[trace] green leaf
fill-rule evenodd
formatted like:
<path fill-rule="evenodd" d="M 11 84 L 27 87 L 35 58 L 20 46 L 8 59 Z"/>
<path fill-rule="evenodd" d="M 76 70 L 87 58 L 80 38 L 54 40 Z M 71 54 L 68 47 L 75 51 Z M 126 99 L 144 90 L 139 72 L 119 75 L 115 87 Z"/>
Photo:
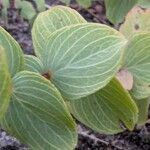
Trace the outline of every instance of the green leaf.
<path fill-rule="evenodd" d="M 3 7 L 2 12 L 2 18 L 6 19 L 4 20 L 7 21 L 7 10 L 9 7 L 9 0 L 3 0 L 2 3 Z"/>
<path fill-rule="evenodd" d="M 48 37 L 55 31 L 63 27 L 68 26 L 73 24 L 84 23 L 86 22 L 83 17 L 74 10 L 70 8 L 62 6 L 57 6 L 52 8 L 51 9 L 46 11 L 39 14 L 34 23 L 32 30 L 32 36 L 34 48 L 37 56 L 40 57 L 45 54 L 46 45 Z"/>
<path fill-rule="evenodd" d="M 133 129 L 137 121 L 138 115 L 138 110 L 136 105 L 128 93 L 121 85 L 116 79 L 113 79 L 107 86 L 95 93 L 87 97 L 74 101 L 70 102 L 69 106 L 72 113 L 75 117 L 78 120 L 94 130 L 101 133 L 110 134 L 114 134 L 122 131 L 125 130 L 125 127 L 131 130 Z"/>
<path fill-rule="evenodd" d="M 150 89 L 149 85 L 143 85 L 135 82 L 133 88 L 130 93 L 132 93 L 130 94 L 134 96 L 132 97 L 135 97 L 138 101 L 140 99 L 144 99 L 150 97 Z"/>
<path fill-rule="evenodd" d="M 11 134 L 20 139 L 21 141 L 29 146 L 29 149 L 36 150 L 71 150 L 75 147 L 77 138 L 75 123 L 72 118 L 60 94 L 54 86 L 49 81 L 37 74 L 25 71 L 24 71 L 17 74 L 13 79 L 13 93 L 11 99 L 11 104 L 6 116 L 1 122 L 1 127 L 6 130 Z"/>
<path fill-rule="evenodd" d="M 48 45 L 42 60 L 44 65 L 47 69 L 47 72 L 51 72 L 51 80 L 57 87 L 60 90 L 64 97 L 70 100 L 80 98 L 91 94 L 103 87 L 108 83 L 119 69 L 122 57 L 123 51 L 122 47 L 126 44 L 126 41 L 122 35 L 117 31 L 107 26 L 98 24 L 90 23 L 82 24 L 74 25 L 69 27 L 65 27 L 59 30 L 49 37 L 48 41 Z"/>
<path fill-rule="evenodd" d="M 36 12 L 31 2 L 25 1 L 21 1 L 20 5 L 21 11 L 21 16 L 24 18 L 29 20 L 30 21 L 36 16 Z"/>
<path fill-rule="evenodd" d="M 45 10 L 45 0 L 40 0 L 36 1 L 38 0 L 33 0 L 36 4 L 36 6 L 39 12 L 41 12 Z"/>
<path fill-rule="evenodd" d="M 124 19 L 129 10 L 133 8 L 132 7 L 136 4 L 138 0 L 105 0 L 106 11 L 106 15 L 109 20 L 114 24 L 117 24 L 123 22 Z"/>
<path fill-rule="evenodd" d="M 26 55 L 24 56 L 25 58 L 25 70 L 33 72 L 40 73 L 41 74 L 45 72 L 43 68 L 45 67 L 43 65 L 39 58 L 36 57 L 31 55 Z"/>
<path fill-rule="evenodd" d="M 19 45 L 10 34 L 1 27 L 0 28 L 0 45 L 4 48 L 6 55 L 8 63 L 9 71 L 10 72 L 12 77 L 18 72 L 22 70 L 24 66 L 23 52 L 22 51 Z"/>
<path fill-rule="evenodd" d="M 76 0 L 79 4 L 80 5 L 84 7 L 85 8 L 87 8 L 91 6 L 92 2 L 92 0 Z"/>
<path fill-rule="evenodd" d="M 142 7 L 143 8 L 150 8 L 150 0 L 139 0 L 138 5 Z"/>
<path fill-rule="evenodd" d="M 148 112 L 150 103 L 150 99 L 148 97 L 147 99 L 135 100 L 136 103 L 138 107 L 139 111 L 138 121 L 138 125 L 144 125 L 146 122 L 148 118 Z"/>
<path fill-rule="evenodd" d="M 144 10 L 139 7 L 136 7 L 134 8 L 130 11 L 126 17 L 124 24 L 122 24 L 120 28 L 120 32 L 124 34 L 128 39 L 138 32 L 144 31 L 145 32 L 149 32 L 150 30 L 150 9 L 146 9 Z"/>
<path fill-rule="evenodd" d="M 132 37 L 128 43 L 125 49 L 124 59 L 124 63 L 123 68 L 125 68 L 130 72 L 131 72 L 136 82 L 141 82 L 139 83 L 149 85 L 150 83 L 150 33 L 138 33 Z"/>
<path fill-rule="evenodd" d="M 11 92 L 11 82 L 10 75 L 9 73 L 7 64 L 6 59 L 3 48 L 1 46 L 0 49 L 0 120 L 1 120 L 7 110 L 7 109 L 9 105 L 10 96 Z"/>

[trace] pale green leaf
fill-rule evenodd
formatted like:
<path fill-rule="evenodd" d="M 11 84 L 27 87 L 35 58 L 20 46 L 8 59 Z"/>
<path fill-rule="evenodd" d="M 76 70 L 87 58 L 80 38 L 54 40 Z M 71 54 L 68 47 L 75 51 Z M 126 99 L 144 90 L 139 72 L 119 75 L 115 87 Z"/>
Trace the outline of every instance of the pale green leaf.
<path fill-rule="evenodd" d="M 105 0 L 106 11 L 106 15 L 109 20 L 114 24 L 117 24 L 123 22 L 124 19 L 129 10 L 133 8 L 132 7 L 136 4 L 138 0 Z"/>
<path fill-rule="evenodd" d="M 20 5 L 21 11 L 21 16 L 24 18 L 29 20 L 30 21 L 36 16 L 36 12 L 31 2 L 25 1 L 21 1 Z"/>
<path fill-rule="evenodd" d="M 52 76 L 51 80 L 57 87 L 62 93 L 65 98 L 70 99 L 77 99 L 91 94 L 103 87 L 108 83 L 119 69 L 122 57 L 123 51 L 122 47 L 126 44 L 126 39 L 117 31 L 107 26 L 93 23 L 87 23 L 83 24 L 74 25 L 69 27 L 65 27 L 59 30 L 49 37 L 48 41 L 48 45 L 42 60 L 44 65 L 47 69 L 47 72 L 51 72 L 51 76 Z"/>
<path fill-rule="evenodd" d="M 144 99 L 150 97 L 150 89 L 149 85 L 143 85 L 139 83 L 136 83 L 135 81 L 133 88 L 130 93 L 134 96 L 133 97 L 137 99 L 137 100 L 142 99 Z"/>
<path fill-rule="evenodd" d="M 131 72 L 134 77 L 135 81 L 137 82 L 137 81 L 144 85 L 149 85 L 150 83 L 150 33 L 139 33 L 135 35 L 130 39 L 130 40 L 127 45 L 125 49 L 124 59 L 124 63 L 123 68 L 125 68 L 130 72 Z"/>
<path fill-rule="evenodd" d="M 92 0 L 76 0 L 79 4 L 80 5 L 84 7 L 85 8 L 87 8 L 91 6 L 92 2 Z"/>
<path fill-rule="evenodd" d="M 41 74 L 45 72 L 43 68 L 45 67 L 43 65 L 39 58 L 36 57 L 31 55 L 26 55 L 24 56 L 25 58 L 25 70 L 33 72 L 40 73 Z"/>
<path fill-rule="evenodd" d="M 5 117 L 1 122 L 1 127 L 6 130 L 11 134 L 19 139 L 24 143 L 28 145 L 30 149 L 35 150 L 73 150 L 76 144 L 77 138 L 75 123 L 72 118 L 60 94 L 54 86 L 47 80 L 43 77 L 35 73 L 24 71 L 17 74 L 13 79 L 13 93 L 11 99 L 11 104 L 9 109 Z"/>
<path fill-rule="evenodd" d="M 68 26 L 73 24 L 84 23 L 86 22 L 82 16 L 81 17 L 79 13 L 74 10 L 68 7 L 60 6 L 55 6 L 57 7 L 52 7 L 51 9 L 46 11 L 39 14 L 34 23 L 32 31 L 32 35 L 33 43 L 35 50 L 37 56 L 40 57 L 45 54 L 45 50 L 47 41 L 47 38 L 55 31 L 63 27 Z"/>
<path fill-rule="evenodd" d="M 3 8 L 1 14 L 2 12 L 2 18 L 4 18 L 6 22 L 7 18 L 7 10 L 9 7 L 9 0 L 2 0 L 2 4 Z"/>
<path fill-rule="evenodd" d="M 11 86 L 11 82 L 10 75 L 9 73 L 7 64 L 6 59 L 3 48 L 1 46 L 0 48 L 0 120 L 1 120 L 7 110 L 7 109 L 9 105 L 10 96 L 12 88 Z"/>
<path fill-rule="evenodd" d="M 10 34 L 1 27 L 0 28 L 0 45 L 4 48 L 6 55 L 8 63 L 10 74 L 11 72 L 11 76 L 14 76 L 15 74 L 23 69 L 24 65 L 23 53 L 19 45 Z"/>
<path fill-rule="evenodd" d="M 150 99 L 149 98 L 145 98 L 147 99 L 135 100 L 135 101 L 138 107 L 139 111 L 138 121 L 138 125 L 144 125 L 146 122 L 148 118 L 148 112 L 150 103 Z"/>
<path fill-rule="evenodd" d="M 134 8 L 130 11 L 126 17 L 124 24 L 122 24 L 120 28 L 120 32 L 124 34 L 127 39 L 128 37 L 128 39 L 138 32 L 144 31 L 145 32 L 149 32 L 150 30 L 150 9 L 148 9 L 144 10 L 139 7 L 136 7 Z"/>
<path fill-rule="evenodd" d="M 91 95 L 87 97 L 74 101 L 70 102 L 69 106 L 72 113 L 75 117 L 78 120 L 94 130 L 101 133 L 110 134 L 114 134 L 122 131 L 126 128 L 130 130 L 132 130 L 134 127 L 137 121 L 138 117 L 138 110 L 136 105 L 130 96 L 127 92 L 116 79 L 113 79 L 106 87 Z"/>

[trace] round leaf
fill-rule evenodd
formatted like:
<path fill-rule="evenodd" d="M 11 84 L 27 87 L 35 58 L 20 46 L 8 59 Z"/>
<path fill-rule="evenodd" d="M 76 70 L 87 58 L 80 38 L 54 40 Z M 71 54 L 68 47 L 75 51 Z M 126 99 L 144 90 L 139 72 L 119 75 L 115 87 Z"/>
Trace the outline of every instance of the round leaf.
<path fill-rule="evenodd" d="M 62 6 L 58 6 L 51 8 L 52 9 L 46 11 L 39 14 L 35 21 L 32 29 L 32 33 L 33 43 L 35 50 L 37 56 L 40 57 L 44 55 L 47 41 L 47 39 L 50 35 L 50 34 L 59 29 L 63 27 L 68 26 L 73 24 L 84 23 L 86 22 L 82 16 L 76 11 L 70 8 Z"/>
<path fill-rule="evenodd" d="M 10 72 L 12 77 L 18 72 L 22 70 L 24 66 L 23 53 L 20 47 L 16 41 L 14 40 L 12 36 L 11 37 L 7 31 L 5 31 L 1 26 L 0 28 L 0 45 L 4 48 L 6 55 L 8 63 L 9 71 Z"/>
<path fill-rule="evenodd" d="M 119 82 L 115 79 L 113 79 L 106 87 L 91 95 L 87 97 L 74 101 L 69 104 L 70 109 L 73 114 L 78 120 L 94 130 L 101 133 L 110 134 L 114 134 L 122 131 L 125 130 L 125 127 L 131 130 L 133 129 L 137 121 L 138 116 L 138 112 L 136 104 L 134 102 L 129 95 L 124 89 Z"/>
<path fill-rule="evenodd" d="M 124 59 L 124 63 L 123 68 L 125 68 L 132 73 L 135 79 L 135 81 L 137 81 L 143 84 L 149 85 L 150 83 L 150 33 L 139 33 L 132 37 L 128 43 L 125 49 Z"/>
<path fill-rule="evenodd" d="M 60 90 L 64 97 L 70 100 L 80 98 L 91 94 L 103 87 L 108 83 L 119 69 L 122 57 L 123 51 L 122 47 L 126 44 L 126 41 L 122 35 L 117 31 L 107 26 L 98 24 L 91 23 L 82 24 L 74 25 L 69 27 L 65 27 L 54 33 L 48 40 L 48 44 L 45 53 L 42 60 L 48 71 L 51 75 L 51 80 L 57 87 Z"/>
<path fill-rule="evenodd" d="M 4 51 L 0 46 L 0 119 L 2 118 L 6 111 L 9 105 L 10 96 L 11 92 L 11 82 L 10 75 L 9 73 L 7 64 L 4 52 Z"/>
<path fill-rule="evenodd" d="M 30 149 L 35 150 L 71 150 L 75 147 L 77 138 L 75 124 L 60 94 L 57 90 L 49 81 L 37 74 L 25 71 L 24 71 L 17 74 L 13 79 L 13 93 L 11 99 L 11 104 L 7 113 L 5 117 L 1 122 L 1 126 L 5 129 L 11 134 L 18 138 L 24 143 L 28 145 Z"/>

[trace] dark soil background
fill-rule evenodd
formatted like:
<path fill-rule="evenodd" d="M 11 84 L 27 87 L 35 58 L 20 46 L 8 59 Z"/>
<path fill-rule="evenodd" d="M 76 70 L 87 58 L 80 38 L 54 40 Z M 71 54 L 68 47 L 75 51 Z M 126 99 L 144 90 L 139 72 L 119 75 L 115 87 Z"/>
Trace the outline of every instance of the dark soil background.
<path fill-rule="evenodd" d="M 78 144 L 75 150 L 150 150 L 150 114 L 147 122 L 144 126 L 140 127 L 136 127 L 134 131 L 131 132 L 127 131 L 124 132 L 116 135 L 103 135 L 95 132 L 79 123 L 78 124 L 78 131 L 79 135 Z M 19 15 L 18 10 L 9 10 L 8 19 L 9 17 L 7 25 L 0 17 L 0 25 L 4 27 L 19 43 L 26 54 L 34 54 L 32 43 L 31 34 L 31 25 L 29 25 L 28 21 L 23 20 Z M 75 9 L 87 20 L 91 22 L 94 22 L 106 24 L 115 28 L 119 28 L 117 26 L 113 26 L 107 19 L 105 15 L 105 8 L 103 2 L 93 2 L 93 4 L 90 8 L 86 9 L 84 9 L 77 4 L 73 1 L 70 6 L 71 7 Z M 8 135 L 5 131 L 1 130 L 0 131 L 0 150 L 27 150 L 27 148 L 16 139 Z M 52 5 L 63 4 L 56 0 L 47 0 L 47 4 L 51 6 Z"/>

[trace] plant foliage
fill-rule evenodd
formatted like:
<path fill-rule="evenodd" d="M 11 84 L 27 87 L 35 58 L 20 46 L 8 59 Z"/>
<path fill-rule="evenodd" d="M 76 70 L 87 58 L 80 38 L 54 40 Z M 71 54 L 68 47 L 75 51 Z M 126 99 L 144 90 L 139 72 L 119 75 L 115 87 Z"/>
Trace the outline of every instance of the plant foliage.
<path fill-rule="evenodd" d="M 107 134 L 112 134 L 121 132 L 127 129 L 132 131 L 136 124 L 142 124 L 146 122 L 150 96 L 149 92 L 150 78 L 149 74 L 150 62 L 150 45 L 150 33 L 143 31 L 138 32 L 133 30 L 132 35 L 126 35 L 128 28 L 120 29 L 120 32 L 108 26 L 95 23 L 89 23 L 73 9 L 63 6 L 55 6 L 49 10 L 40 13 L 33 24 L 32 33 L 32 38 L 36 56 L 24 55 L 20 47 L 14 39 L 1 27 L 0 30 L 0 95 L 0 123 L 3 128 L 26 144 L 33 150 L 41 149 L 48 150 L 70 150 L 74 149 L 77 142 L 77 131 L 75 122 L 71 115 L 72 114 L 75 118 L 89 127 L 99 132 Z M 132 84 L 128 88 L 124 88 L 123 82 L 119 82 L 120 78 L 115 79 L 120 70 L 126 70 L 126 72 L 132 80 Z M 135 24 L 135 20 L 130 20 L 131 24 Z M 143 23 L 141 17 L 140 27 Z M 126 26 L 126 22 L 121 26 Z"/>
<path fill-rule="evenodd" d="M 5 112 L 6 112 L 9 105 L 10 96 L 12 88 L 11 86 L 11 82 L 10 75 L 8 69 L 6 58 L 4 51 L 2 47 L 0 47 L 0 119 L 4 116 Z"/>
<path fill-rule="evenodd" d="M 99 1 L 101 1 L 99 2 L 104 1 L 105 6 L 106 10 L 106 15 L 110 22 L 116 25 L 119 25 L 117 24 L 122 23 L 125 18 L 125 17 L 130 10 L 135 6 L 139 6 L 143 8 L 150 8 L 150 1 L 148 0 L 97 0 Z M 83 8 L 87 8 L 91 6 L 93 1 L 95 0 L 76 0 L 78 4 L 82 6 Z M 68 5 L 69 5 L 71 1 L 69 0 L 60 0 L 64 3 Z"/>
<path fill-rule="evenodd" d="M 124 130 L 124 128 L 128 128 L 129 130 L 133 129 L 138 117 L 137 114 L 138 110 L 137 107 L 132 99 L 129 95 L 122 87 L 119 82 L 115 79 L 113 79 L 106 87 L 91 95 L 87 97 L 71 102 L 69 106 L 70 106 L 71 111 L 76 118 L 80 121 L 98 132 L 108 134 L 112 134 L 120 132 Z"/>
<path fill-rule="evenodd" d="M 120 28 L 120 30 L 129 40 L 125 48 L 125 52 L 123 61 L 123 65 L 122 67 L 127 69 L 133 76 L 133 80 L 134 80 L 132 89 L 130 92 L 133 97 L 139 108 L 139 119 L 138 123 L 143 125 L 146 121 L 148 116 L 149 101 L 150 93 L 149 71 L 150 65 L 150 48 L 149 44 L 150 42 L 149 35 L 150 35 L 149 31 L 149 27 L 150 23 L 148 20 L 150 13 L 150 9 L 148 9 L 144 10 L 139 7 L 134 7 L 128 14 L 124 23 Z"/>

